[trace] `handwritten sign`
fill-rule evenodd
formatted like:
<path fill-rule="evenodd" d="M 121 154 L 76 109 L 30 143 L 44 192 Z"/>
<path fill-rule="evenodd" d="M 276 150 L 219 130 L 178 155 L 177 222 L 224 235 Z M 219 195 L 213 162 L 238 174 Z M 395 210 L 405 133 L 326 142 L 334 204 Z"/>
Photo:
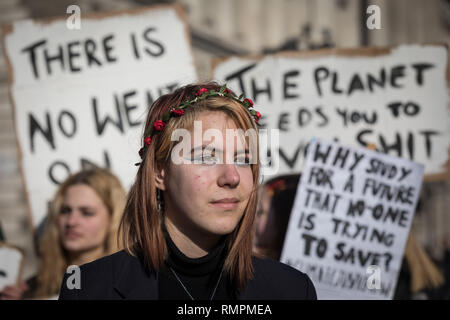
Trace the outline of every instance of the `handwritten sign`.
<path fill-rule="evenodd" d="M 311 276 L 317 290 L 319 299 L 391 299 L 395 290 L 397 278 L 421 186 L 424 170 L 422 165 L 407 160 L 360 148 L 348 147 L 338 143 L 316 140 L 309 144 L 304 171 L 301 177 L 289 223 L 281 257 L 281 261 L 298 268 Z"/>
<path fill-rule="evenodd" d="M 120 179 L 125 186 L 129 187 L 133 181 L 136 171 L 134 164 L 139 161 L 140 137 L 149 105 L 159 96 L 172 91 L 179 86 L 196 80 L 196 73 L 183 13 L 179 6 L 158 6 L 148 9 L 82 17 L 82 28 L 78 30 L 68 29 L 64 19 L 45 21 L 28 20 L 16 22 L 4 28 L 4 45 L 9 66 L 9 77 L 12 101 L 14 107 L 16 132 L 20 149 L 22 169 L 34 225 L 38 224 L 46 214 L 47 202 L 52 198 L 57 186 L 69 175 L 90 164 L 110 168 Z"/>
<path fill-rule="evenodd" d="M 300 172 L 303 164 L 305 149 L 309 140 L 313 137 L 333 140 L 356 147 L 374 143 L 378 151 L 422 163 L 429 179 L 450 179 L 450 169 L 447 164 L 450 146 L 448 116 L 448 52 L 446 46 L 434 45 L 404 45 L 390 49 L 378 49 L 372 48 L 325 50 L 297 53 L 284 53 L 257 58 L 253 57 L 232 57 L 216 63 L 214 67 L 214 77 L 229 84 L 230 88 L 255 100 L 257 108 L 264 117 L 259 121 L 266 129 L 280 129 L 280 143 L 279 147 L 280 167 L 278 174 L 283 174 Z"/>
<path fill-rule="evenodd" d="M 23 253 L 17 248 L 13 246 L 5 244 L 0 242 L 0 290 L 1 292 L 6 285 L 15 285 L 20 278 L 21 270 L 23 262 Z"/>

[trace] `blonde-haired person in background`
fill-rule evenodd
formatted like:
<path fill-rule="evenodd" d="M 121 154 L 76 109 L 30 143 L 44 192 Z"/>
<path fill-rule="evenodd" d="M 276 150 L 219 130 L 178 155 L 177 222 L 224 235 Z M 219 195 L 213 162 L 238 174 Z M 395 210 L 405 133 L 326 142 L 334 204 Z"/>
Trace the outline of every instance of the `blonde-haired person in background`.
<path fill-rule="evenodd" d="M 82 171 L 68 177 L 59 187 L 51 204 L 51 208 L 39 244 L 39 253 L 41 262 L 37 276 L 18 285 L 5 287 L 1 295 L 1 299 L 51 299 L 58 296 L 62 278 L 68 266 L 84 264 L 119 250 L 118 230 L 126 199 L 126 193 L 118 178 L 107 169 L 94 168 Z"/>
<path fill-rule="evenodd" d="M 432 300 L 444 298 L 442 290 L 445 283 L 445 279 L 442 272 L 425 250 L 416 238 L 413 231 L 411 229 L 405 249 L 404 257 L 394 296 L 394 300 Z"/>

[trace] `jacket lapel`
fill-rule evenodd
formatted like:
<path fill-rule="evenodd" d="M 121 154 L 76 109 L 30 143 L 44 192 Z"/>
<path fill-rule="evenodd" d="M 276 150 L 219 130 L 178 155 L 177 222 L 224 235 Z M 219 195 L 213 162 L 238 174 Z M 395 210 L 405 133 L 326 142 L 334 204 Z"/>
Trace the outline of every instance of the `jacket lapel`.
<path fill-rule="evenodd" d="M 126 254 L 126 259 L 115 268 L 114 282 L 113 286 L 123 299 L 130 299 L 139 300 L 143 299 L 150 300 L 154 300 L 158 299 L 158 284 L 156 272 L 147 272 L 140 260 L 136 257 Z"/>

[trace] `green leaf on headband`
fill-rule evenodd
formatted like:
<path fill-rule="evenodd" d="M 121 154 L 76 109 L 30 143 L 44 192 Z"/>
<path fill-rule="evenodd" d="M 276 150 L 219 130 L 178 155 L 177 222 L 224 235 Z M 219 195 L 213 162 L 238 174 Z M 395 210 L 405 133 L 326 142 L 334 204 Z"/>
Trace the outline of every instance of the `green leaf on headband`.
<path fill-rule="evenodd" d="M 226 84 L 225 84 L 222 86 L 221 87 L 219 92 L 223 94 L 224 93 L 226 88 Z"/>
<path fill-rule="evenodd" d="M 163 121 L 165 122 L 170 119 L 170 113 L 165 114 L 162 118 L 162 122 Z"/>
<path fill-rule="evenodd" d="M 249 110 L 249 111 L 254 117 L 256 115 L 256 111 L 253 109 Z"/>
<path fill-rule="evenodd" d="M 237 98 L 240 100 L 243 98 L 244 94 L 243 93 Z"/>

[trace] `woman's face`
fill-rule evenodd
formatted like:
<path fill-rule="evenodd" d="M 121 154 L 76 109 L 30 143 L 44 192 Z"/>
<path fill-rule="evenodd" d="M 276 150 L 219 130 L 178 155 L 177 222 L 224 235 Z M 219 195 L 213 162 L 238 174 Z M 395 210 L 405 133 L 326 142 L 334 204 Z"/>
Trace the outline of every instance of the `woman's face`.
<path fill-rule="evenodd" d="M 204 112 L 199 116 L 202 126 L 202 133 L 209 129 L 218 129 L 217 134 L 220 130 L 222 139 L 208 137 L 202 134 L 201 143 L 192 142 L 191 146 L 196 150 L 191 154 L 192 158 L 202 163 L 193 163 L 175 164 L 171 162 L 169 171 L 164 178 L 164 193 L 166 202 L 166 216 L 178 228 L 188 233 L 199 233 L 207 236 L 216 235 L 225 235 L 231 233 L 239 222 L 247 205 L 253 186 L 253 178 L 250 164 L 243 162 L 246 146 L 242 140 L 231 143 L 231 140 L 226 138 L 226 129 L 237 129 L 235 123 L 222 112 Z M 202 146 L 216 147 L 215 153 L 204 153 L 213 157 L 202 159 Z M 215 163 L 218 157 L 222 158 L 222 163 Z M 195 141 L 193 128 L 190 135 Z"/>
<path fill-rule="evenodd" d="M 58 220 L 60 234 L 63 246 L 67 251 L 80 253 L 97 250 L 104 245 L 110 222 L 110 216 L 108 210 L 101 199 L 91 187 L 82 184 L 78 184 L 69 187 L 64 195 Z"/>

